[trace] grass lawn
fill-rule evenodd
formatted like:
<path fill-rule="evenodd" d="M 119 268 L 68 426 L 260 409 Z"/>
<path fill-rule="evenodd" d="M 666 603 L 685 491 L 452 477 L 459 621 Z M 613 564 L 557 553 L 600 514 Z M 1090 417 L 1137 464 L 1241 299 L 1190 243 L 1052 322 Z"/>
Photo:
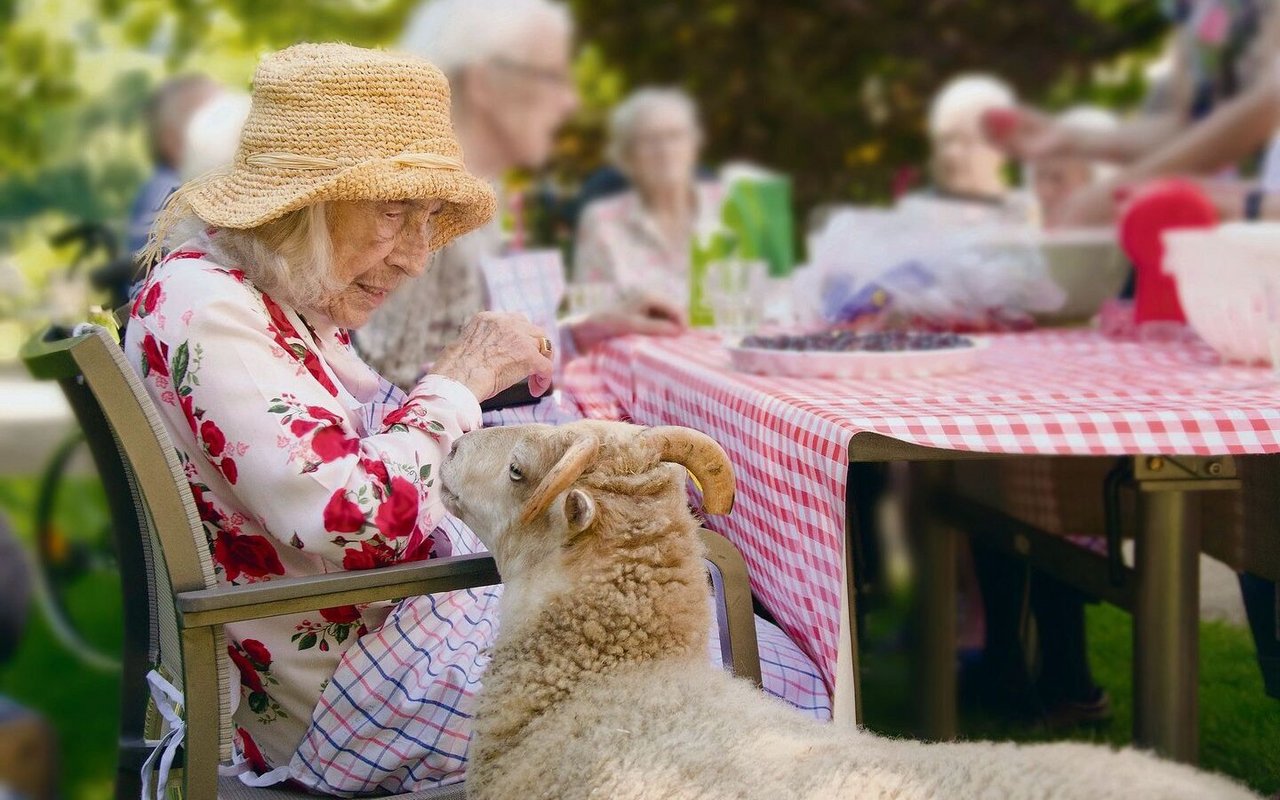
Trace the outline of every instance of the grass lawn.
<path fill-rule="evenodd" d="M 1265 695 L 1250 633 L 1245 629 L 1218 622 L 1202 622 L 1200 630 L 1200 739 L 1202 767 L 1236 777 L 1266 795 L 1280 791 L 1280 702 Z M 1132 627 L 1129 614 L 1111 606 L 1100 604 L 1087 607 L 1089 650 L 1094 678 L 1111 693 L 1115 717 L 1105 724 L 1052 733 L 1019 725 L 974 708 L 961 708 L 960 729 L 963 738 L 1038 741 L 1063 738 L 1120 745 L 1130 742 L 1133 718 L 1131 669 Z M 899 598 L 891 607 L 868 615 L 868 643 L 862 653 L 864 721 L 871 729 L 888 734 L 909 735 L 915 715 L 908 653 L 894 646 L 906 611 L 906 598 Z"/>
<path fill-rule="evenodd" d="M 0 692 L 44 713 L 53 723 L 61 740 L 63 796 L 71 800 L 109 799 L 114 766 L 115 719 L 118 712 L 118 680 L 115 675 L 89 669 L 65 651 L 35 611 L 17 660 L 0 668 Z M 1216 622 L 1201 625 L 1201 759 L 1203 766 L 1240 778 L 1263 793 L 1280 791 L 1280 702 L 1265 697 L 1248 631 Z M 892 646 L 904 616 L 904 602 L 869 615 L 868 645 L 862 655 L 864 712 L 869 727 L 887 733 L 906 733 L 913 719 L 907 655 Z M 1112 693 L 1116 717 L 1106 725 L 1068 731 L 1069 738 L 1120 744 L 1128 742 L 1132 718 L 1130 621 L 1126 613 L 1101 605 L 1088 608 L 1090 653 L 1096 679 Z M 100 645 L 118 649 L 120 640 L 118 585 L 105 575 L 80 587 L 73 601 L 73 611 L 90 624 Z M 96 529 L 106 515 L 99 489 L 92 480 L 77 481 L 68 495 L 65 524 L 71 529 Z M 30 536 L 30 521 L 35 489 L 34 480 L 0 478 L 0 507 L 22 536 Z M 1026 741 L 1052 738 L 1044 732 L 1015 725 L 968 709 L 961 716 L 962 734 L 968 738 L 1008 738 Z"/>
<path fill-rule="evenodd" d="M 10 664 L 0 665 L 0 693 L 44 714 L 52 723 L 59 737 L 61 796 L 69 800 L 107 800 L 111 798 L 115 764 L 116 723 L 119 707 L 119 675 L 86 667 L 56 640 L 37 608 L 33 606 L 29 625 L 17 657 Z M 79 586 L 70 600 L 71 613 L 88 626 L 94 644 L 109 652 L 118 653 L 122 639 L 119 585 L 111 576 L 99 575 Z M 66 513 L 62 523 L 70 530 L 98 530 L 106 520 L 105 503 L 96 480 L 80 479 L 69 486 L 61 506 Z M 36 487 L 35 480 L 0 478 L 0 511 L 6 515 L 20 537 L 29 538 Z"/>

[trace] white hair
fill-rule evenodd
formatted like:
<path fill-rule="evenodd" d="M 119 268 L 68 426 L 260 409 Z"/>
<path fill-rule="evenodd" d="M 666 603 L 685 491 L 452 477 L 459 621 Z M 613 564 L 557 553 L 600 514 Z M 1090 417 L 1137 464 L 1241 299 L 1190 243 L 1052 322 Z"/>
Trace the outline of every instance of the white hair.
<path fill-rule="evenodd" d="M 670 87 L 643 87 L 634 91 L 613 109 L 609 116 L 606 155 L 611 162 L 625 171 L 626 153 L 632 142 L 635 129 L 641 120 L 658 108 L 673 108 L 685 115 L 694 134 L 700 138 L 702 133 L 698 118 L 697 106 L 693 99 L 681 89 Z"/>
<path fill-rule="evenodd" d="M 246 92 L 222 92 L 198 108 L 191 116 L 187 123 L 180 165 L 180 177 L 184 183 L 217 168 L 231 163 L 238 147 L 242 130 L 250 110 L 251 98 Z"/>
<path fill-rule="evenodd" d="M 1103 132 L 1113 130 L 1119 125 L 1119 118 L 1113 113 L 1100 107 L 1083 105 L 1069 108 L 1058 115 L 1056 121 L 1065 127 L 1092 132 Z M 1108 179 L 1116 173 L 1117 169 L 1115 165 L 1096 160 L 1091 163 L 1091 168 L 1093 180 L 1100 181 Z"/>
<path fill-rule="evenodd" d="M 206 239 L 211 260 L 222 266 L 240 268 L 259 290 L 302 311 L 319 309 L 342 288 L 334 274 L 335 262 L 331 233 L 328 226 L 326 204 L 318 202 L 288 213 L 280 218 L 249 229 L 218 228 Z M 203 235 L 210 225 L 192 213 L 173 224 L 164 241 L 166 248 L 173 249 L 192 238 Z"/>
<path fill-rule="evenodd" d="M 959 75 L 948 81 L 932 100 L 928 114 L 928 132 L 934 137 L 957 122 L 968 122 L 987 110 L 994 108 L 1013 108 L 1016 104 L 1016 94 L 1007 84 L 994 76 L 979 74 Z"/>
<path fill-rule="evenodd" d="M 572 18 L 566 6 L 554 0 L 430 0 L 418 8 L 409 20 L 400 42 L 401 49 L 424 58 L 435 65 L 450 78 L 454 77 L 464 68 L 503 56 L 519 45 L 535 21 L 550 20 L 559 25 L 568 33 L 572 33 Z"/>

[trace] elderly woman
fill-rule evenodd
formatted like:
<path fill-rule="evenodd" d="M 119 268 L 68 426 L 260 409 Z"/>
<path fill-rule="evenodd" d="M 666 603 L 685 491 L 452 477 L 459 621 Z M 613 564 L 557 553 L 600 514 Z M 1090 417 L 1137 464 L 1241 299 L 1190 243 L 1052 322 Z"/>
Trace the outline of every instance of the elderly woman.
<path fill-rule="evenodd" d="M 180 189 L 157 224 L 153 244 L 171 251 L 149 276 L 133 309 L 125 347 L 162 414 L 187 472 L 218 579 L 228 586 L 483 550 L 471 532 L 443 513 L 434 475 L 456 438 L 481 424 L 479 402 L 527 376 L 536 388 L 550 379 L 552 341 L 522 318 L 481 311 L 405 394 L 357 357 L 349 338 L 394 291 L 424 270 L 430 252 L 487 222 L 496 204 L 487 183 L 464 171 L 450 121 L 448 87 L 441 73 L 421 59 L 334 45 L 300 45 L 265 58 L 255 78 L 251 110 L 232 166 Z M 470 732 L 470 710 L 495 632 L 500 587 L 405 599 L 394 607 L 340 607 L 226 627 L 228 654 L 239 674 L 236 757 L 254 786 L 285 782 L 334 794 L 417 790 L 462 779 Z M 776 672 L 798 686 L 814 671 L 797 652 L 775 650 Z"/>
<path fill-rule="evenodd" d="M 931 147 L 930 169 L 935 191 L 940 196 L 977 201 L 997 202 L 1007 193 L 1006 160 L 1002 152 L 986 141 L 982 129 L 982 115 L 989 110 L 1014 108 L 1015 100 L 1012 90 L 1000 80 L 987 75 L 964 75 L 949 81 L 932 101 L 927 119 Z"/>
<path fill-rule="evenodd" d="M 690 244 L 696 232 L 716 227 L 723 193 L 717 183 L 697 182 L 695 172 L 702 137 L 693 100 L 678 89 L 644 88 L 633 93 L 611 113 L 609 129 L 608 155 L 634 185 L 633 190 L 589 204 L 579 226 L 574 272 L 575 281 L 583 283 L 610 283 L 625 291 L 648 292 L 687 303 Z"/>
<path fill-rule="evenodd" d="M 156 225 L 153 244 L 171 251 L 151 273 L 132 310 L 125 349 L 163 415 L 189 479 L 220 583 L 235 585 L 422 559 L 449 552 L 456 543 L 435 527 L 444 515 L 433 476 L 455 440 L 480 425 L 480 401 L 527 376 L 544 387 L 551 376 L 550 341 L 523 318 L 489 313 L 478 314 L 407 395 L 385 382 L 355 355 L 348 338 L 399 285 L 422 270 L 429 252 L 486 222 L 495 209 L 491 188 L 464 170 L 450 124 L 448 86 L 439 71 L 420 59 L 337 45 L 299 45 L 265 58 L 256 74 L 250 115 L 233 166 L 177 192 Z M 240 675 L 238 756 L 269 782 L 291 779 L 318 787 L 318 777 L 291 763 L 345 654 L 387 617 L 387 609 L 344 607 L 226 626 L 229 655 Z M 482 667 L 475 647 L 469 654 L 472 675 Z M 364 696 L 355 700 L 377 708 L 386 698 Z M 435 644 L 424 629 L 423 647 Z"/>

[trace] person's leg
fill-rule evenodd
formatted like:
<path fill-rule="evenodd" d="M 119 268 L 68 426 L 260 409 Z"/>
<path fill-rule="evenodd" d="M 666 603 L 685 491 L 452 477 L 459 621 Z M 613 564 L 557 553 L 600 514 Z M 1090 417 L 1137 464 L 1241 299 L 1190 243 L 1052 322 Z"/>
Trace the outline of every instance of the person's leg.
<path fill-rule="evenodd" d="M 1035 714 L 1039 710 L 1026 661 L 1022 635 L 1026 611 L 1027 567 L 1021 560 L 981 546 L 975 542 L 973 546 L 973 560 L 981 591 L 985 619 L 986 641 L 972 687 L 983 701 L 1016 715 Z"/>
<path fill-rule="evenodd" d="M 1085 613 L 1086 597 L 1076 590 L 1042 573 L 1033 571 L 1031 578 L 1031 604 L 1036 623 L 1040 666 L 1036 689 L 1044 707 L 1046 720 L 1051 727 L 1065 727 L 1109 719 L 1112 714 L 1110 696 L 1093 681 L 1088 659 Z"/>
<path fill-rule="evenodd" d="M 1269 696 L 1280 700 L 1280 587 L 1276 583 L 1248 573 L 1239 573 L 1239 579 L 1242 595 L 1257 651 L 1257 656 L 1264 680 L 1264 689 Z"/>

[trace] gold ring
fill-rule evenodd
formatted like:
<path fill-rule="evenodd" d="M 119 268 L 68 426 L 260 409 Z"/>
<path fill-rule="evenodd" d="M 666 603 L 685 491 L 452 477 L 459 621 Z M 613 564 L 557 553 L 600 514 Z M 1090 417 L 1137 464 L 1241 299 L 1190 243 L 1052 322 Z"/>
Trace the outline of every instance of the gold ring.
<path fill-rule="evenodd" d="M 553 351 L 553 346 L 551 340 L 546 337 L 541 337 L 539 341 L 539 351 L 541 355 L 550 356 Z"/>

